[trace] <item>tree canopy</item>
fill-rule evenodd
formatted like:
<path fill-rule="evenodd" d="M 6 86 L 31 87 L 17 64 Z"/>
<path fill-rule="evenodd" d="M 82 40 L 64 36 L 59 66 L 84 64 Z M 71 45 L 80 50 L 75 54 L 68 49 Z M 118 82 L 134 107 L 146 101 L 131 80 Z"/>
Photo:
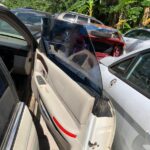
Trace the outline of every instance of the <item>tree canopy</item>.
<path fill-rule="evenodd" d="M 132 28 L 139 26 L 146 25 L 150 22 L 150 9 L 146 9 L 150 7 L 150 0 L 12 0 L 5 0 L 4 4 L 10 8 L 27 7 L 31 7 L 38 10 L 46 11 L 50 13 L 56 13 L 66 11 L 74 11 L 92 16 L 93 16 L 105 23 L 105 24 L 113 26 L 119 29 L 123 32 L 124 32 L 129 29 Z"/>

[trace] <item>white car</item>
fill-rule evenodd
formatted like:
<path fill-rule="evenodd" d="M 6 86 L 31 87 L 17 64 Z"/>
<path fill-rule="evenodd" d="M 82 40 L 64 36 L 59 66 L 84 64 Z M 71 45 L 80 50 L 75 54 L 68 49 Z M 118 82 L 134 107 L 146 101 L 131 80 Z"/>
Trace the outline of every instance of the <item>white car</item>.
<path fill-rule="evenodd" d="M 146 49 L 144 50 L 140 50 L 134 51 L 119 58 L 112 58 L 108 57 L 101 60 L 100 67 L 102 75 L 103 87 L 106 94 L 111 99 L 114 106 L 116 110 L 116 133 L 114 142 L 113 146 L 113 150 L 150 150 L 150 49 Z"/>

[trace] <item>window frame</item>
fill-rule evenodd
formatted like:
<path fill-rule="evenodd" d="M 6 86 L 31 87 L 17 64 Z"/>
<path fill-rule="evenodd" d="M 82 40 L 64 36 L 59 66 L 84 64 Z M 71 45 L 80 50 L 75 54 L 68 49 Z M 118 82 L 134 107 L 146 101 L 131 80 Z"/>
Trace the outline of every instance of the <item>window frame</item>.
<path fill-rule="evenodd" d="M 145 91 L 133 83 L 127 79 L 128 74 L 130 73 L 130 69 L 134 66 L 135 66 L 136 63 L 139 59 L 140 58 L 145 54 L 148 53 L 150 53 L 150 49 L 146 49 L 146 50 L 135 53 L 124 58 L 119 60 L 119 61 L 116 62 L 112 64 L 108 67 L 109 72 L 110 72 L 118 78 L 124 82 L 137 91 L 143 95 L 150 99 L 150 93 L 145 92 Z M 123 76 L 119 74 L 111 68 L 121 63 L 126 60 L 133 58 L 129 67 L 124 75 L 125 76 Z"/>

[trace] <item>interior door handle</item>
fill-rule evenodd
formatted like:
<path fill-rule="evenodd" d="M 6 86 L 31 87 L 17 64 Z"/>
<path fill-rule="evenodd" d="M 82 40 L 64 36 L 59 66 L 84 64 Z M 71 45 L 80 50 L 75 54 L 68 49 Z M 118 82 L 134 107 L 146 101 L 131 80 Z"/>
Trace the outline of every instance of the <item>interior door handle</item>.
<path fill-rule="evenodd" d="M 110 81 L 110 86 L 113 86 L 117 81 L 117 79 L 114 79 Z"/>

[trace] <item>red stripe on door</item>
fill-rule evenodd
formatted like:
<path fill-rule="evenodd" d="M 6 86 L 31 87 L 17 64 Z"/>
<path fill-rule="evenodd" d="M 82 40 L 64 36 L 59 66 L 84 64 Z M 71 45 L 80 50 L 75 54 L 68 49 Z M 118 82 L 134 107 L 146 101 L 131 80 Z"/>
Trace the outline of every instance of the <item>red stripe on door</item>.
<path fill-rule="evenodd" d="M 76 138 L 78 136 L 68 131 L 63 127 L 62 126 L 57 120 L 54 116 L 53 119 L 55 123 L 59 128 L 59 129 L 67 135 L 73 138 Z"/>

